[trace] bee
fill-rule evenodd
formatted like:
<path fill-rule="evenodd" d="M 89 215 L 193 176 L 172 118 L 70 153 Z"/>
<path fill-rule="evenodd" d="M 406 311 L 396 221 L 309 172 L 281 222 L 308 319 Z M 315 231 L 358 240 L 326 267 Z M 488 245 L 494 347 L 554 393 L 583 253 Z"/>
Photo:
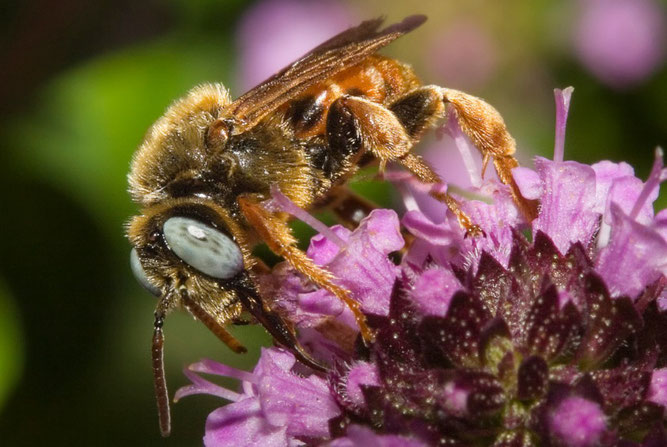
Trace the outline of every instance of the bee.
<path fill-rule="evenodd" d="M 515 199 L 527 216 L 533 211 L 515 186 L 509 171 L 518 164 L 514 158 L 515 144 L 497 110 L 480 99 L 452 89 L 421 84 L 411 67 L 396 60 L 376 54 L 379 49 L 424 23 L 425 16 L 412 16 L 381 30 L 382 19 L 369 20 L 338 34 L 234 101 L 221 84 L 201 84 L 170 106 L 164 115 L 152 126 L 132 160 L 129 176 L 129 193 L 142 210 L 128 224 L 127 233 L 132 246 L 131 267 L 139 282 L 157 297 L 152 344 L 152 363 L 161 434 L 170 434 L 170 408 L 163 362 L 163 324 L 167 314 L 178 307 L 188 311 L 236 353 L 246 350 L 225 328 L 227 324 L 240 323 L 244 310 L 265 327 L 277 343 L 291 350 L 301 362 L 317 370 L 324 369 L 299 344 L 293 326 L 272 308 L 270 298 L 262 295 L 257 279 L 265 267 L 252 253 L 252 248 L 262 242 L 317 285 L 333 293 L 352 310 L 364 341 L 369 343 L 373 336 L 357 303 L 347 290 L 336 284 L 335 278 L 298 249 L 285 213 L 264 206 L 274 188 L 305 210 L 330 207 L 342 222 L 353 225 L 372 209 L 369 204 L 344 186 L 359 168 L 376 160 L 382 170 L 389 161 L 403 166 L 424 183 L 441 183 L 440 177 L 412 149 L 426 130 L 433 127 L 448 113 L 455 113 L 460 126 L 483 155 L 484 167 L 492 159 L 501 180 L 509 185 Z M 435 188 L 431 194 L 448 206 L 468 235 L 477 236 L 482 233 L 449 194 Z"/>

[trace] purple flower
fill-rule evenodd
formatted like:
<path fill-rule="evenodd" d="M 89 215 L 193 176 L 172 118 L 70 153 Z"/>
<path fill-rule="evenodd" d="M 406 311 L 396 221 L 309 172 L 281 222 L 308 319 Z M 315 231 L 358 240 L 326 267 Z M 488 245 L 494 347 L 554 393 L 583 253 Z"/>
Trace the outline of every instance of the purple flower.
<path fill-rule="evenodd" d="M 376 365 L 363 361 L 352 364 L 346 372 L 340 373 L 337 380 L 332 381 L 333 388 L 337 390 L 336 395 L 340 400 L 342 405 L 360 410 L 365 406 L 364 387 L 371 386 L 379 386 L 379 372 Z"/>
<path fill-rule="evenodd" d="M 294 445 L 299 440 L 323 440 L 330 436 L 327 421 L 340 413 L 325 380 L 315 375 L 301 376 L 292 371 L 296 358 L 290 353 L 276 348 L 263 349 L 259 361 L 252 374 L 234 369 L 209 360 L 192 365 L 184 372 L 194 384 L 182 388 L 176 393 L 175 400 L 194 394 L 212 394 L 233 402 L 214 411 L 207 419 L 204 441 L 206 446 L 216 446 L 229 444 L 275 446 Z M 242 380 L 243 392 L 239 394 L 223 388 L 201 378 L 194 372 L 230 377 Z"/>
<path fill-rule="evenodd" d="M 400 250 L 404 244 L 400 231 L 398 218 L 394 210 L 374 210 L 353 232 L 339 226 L 335 226 L 312 238 L 310 245 L 306 253 L 318 264 L 325 267 L 339 279 L 339 284 L 354 292 L 361 297 L 360 301 L 365 312 L 382 314 L 388 307 L 391 289 L 400 269 L 387 257 L 390 253 Z M 356 328 L 352 314 L 340 301 L 327 291 L 314 288 L 285 264 L 276 267 L 278 274 L 267 278 L 265 286 L 277 297 L 278 306 L 285 312 L 292 314 L 292 321 L 307 327 L 315 326 L 328 316 L 337 317 L 347 324 Z M 288 200 L 279 191 L 273 190 L 274 201 Z"/>
<path fill-rule="evenodd" d="M 574 43 L 580 60 L 590 72 L 604 83 L 617 88 L 629 87 L 642 81 L 650 75 L 664 62 L 666 29 L 665 10 L 653 0 L 581 0 L 581 14 L 575 30 Z"/>
<path fill-rule="evenodd" d="M 461 283 L 450 269 L 439 267 L 435 267 L 425 271 L 416 279 L 412 292 L 412 298 L 416 307 L 425 315 L 429 315 L 446 316 L 453 294 L 462 288 Z"/>
<path fill-rule="evenodd" d="M 361 344 L 354 318 L 345 306 L 283 262 L 262 279 L 262 290 L 274 296 L 274 309 L 295 324 L 302 345 L 316 358 L 331 366 L 325 374 L 309 370 L 281 348 L 266 348 L 252 374 L 205 360 L 185 371 L 192 384 L 178 391 L 177 398 L 196 393 L 211 394 L 232 402 L 209 415 L 204 441 L 208 445 L 293 445 L 368 446 L 484 445 L 493 446 L 536 445 L 588 447 L 600 445 L 667 446 L 664 423 L 667 393 L 667 211 L 653 212 L 659 184 L 667 178 L 660 149 L 647 182 L 637 178 L 629 165 L 604 161 L 591 166 L 564 159 L 565 124 L 571 90 L 557 91 L 557 128 L 554 160 L 536 158 L 533 168 L 519 167 L 512 172 L 524 198 L 540 201 L 538 217 L 529 223 L 520 214 L 507 188 L 491 175 L 481 176 L 469 144 L 451 120 L 446 127 L 468 166 L 469 182 L 463 208 L 487 235 L 468 239 L 449 211 L 436 223 L 423 211 L 418 195 L 426 189 L 445 187 L 420 185 L 402 173 L 387 173 L 403 195 L 407 211 L 400 222 L 411 237 L 404 239 L 396 212 L 376 209 L 354 230 L 324 226 L 275 189 L 268 207 L 286 212 L 319 230 L 306 254 L 329 271 L 359 301 L 376 338 L 368 347 Z M 204 380 L 194 372 L 229 376 L 242 380 L 241 392 L 231 391 Z M 398 250 L 404 251 L 400 264 L 391 261 Z"/>
<path fill-rule="evenodd" d="M 514 177 L 525 198 L 540 200 L 540 214 L 532 224 L 533 236 L 539 231 L 549 234 L 561 254 L 565 253 L 573 243 L 580 242 L 586 247 L 595 246 L 597 273 L 602 276 L 613 295 L 628 295 L 636 298 L 648 285 L 667 275 L 667 240 L 662 221 L 654 216 L 652 204 L 658 196 L 658 186 L 667 176 L 667 170 L 663 168 L 662 150 L 657 149 L 654 166 L 646 183 L 634 176 L 633 168 L 625 163 L 600 162 L 590 166 L 571 161 L 552 161 L 538 157 L 535 162 L 535 171 L 522 167 L 514 170 Z M 570 95 L 566 95 L 558 109 L 557 122 L 562 122 L 567 115 Z M 565 130 L 564 125 L 557 125 L 556 140 L 562 143 Z M 562 144 L 556 146 L 556 158 L 562 158 Z M 631 271 L 632 275 L 622 274 Z"/>
<path fill-rule="evenodd" d="M 523 167 L 515 173 L 516 181 L 527 198 L 539 199 L 541 204 L 540 214 L 532 226 L 534 235 L 538 230 L 549 234 L 562 254 L 574 243 L 579 241 L 585 246 L 596 245 L 598 249 L 596 262 L 598 273 L 605 279 L 614 296 L 625 294 L 635 297 L 649 284 L 667 273 L 667 239 L 659 230 L 660 224 L 653 215 L 652 204 L 657 197 L 657 185 L 664 172 L 662 168 L 662 154 L 659 149 L 656 154 L 656 164 L 646 185 L 635 177 L 631 168 L 625 163 L 602 162 L 589 167 L 575 162 L 553 162 L 539 157 L 535 162 L 537 174 Z M 620 273 L 628 271 L 635 272 L 630 278 Z"/>
<path fill-rule="evenodd" d="M 428 258 L 432 258 L 441 265 L 452 263 L 462 266 L 476 266 L 482 253 L 486 251 L 494 254 L 497 260 L 506 266 L 509 257 L 512 235 L 512 228 L 521 227 L 524 223 L 519 211 L 513 202 L 508 187 L 500 183 L 494 175 L 487 175 L 483 181 L 478 166 L 481 161 L 476 155 L 477 151 L 463 134 L 454 118 L 450 115 L 444 130 L 452 139 L 461 156 L 465 168 L 459 170 L 468 174 L 467 182 L 459 176 L 459 183 L 466 185 L 470 197 L 461 204 L 462 208 L 487 235 L 483 238 L 468 238 L 452 214 L 446 213 L 443 221 L 434 221 L 429 208 L 433 206 L 434 200 L 425 196 L 427 191 L 410 176 L 389 174 L 386 177 L 394 180 L 403 197 L 407 211 L 401 222 L 408 231 L 418 238 L 404 259 L 404 263 L 410 265 L 418 265 Z M 437 205 L 442 210 L 442 203 Z M 445 173 L 442 177 L 449 178 Z"/>

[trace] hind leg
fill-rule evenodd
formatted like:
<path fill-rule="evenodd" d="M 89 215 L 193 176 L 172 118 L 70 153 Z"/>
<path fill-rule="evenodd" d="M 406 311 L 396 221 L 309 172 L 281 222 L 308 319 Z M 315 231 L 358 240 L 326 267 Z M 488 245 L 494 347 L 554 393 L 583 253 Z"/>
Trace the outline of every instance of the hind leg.
<path fill-rule="evenodd" d="M 372 153 L 380 162 L 381 170 L 387 162 L 393 161 L 400 163 L 413 173 L 421 182 L 432 184 L 442 183 L 440 177 L 417 155 L 412 153 L 411 149 L 418 139 L 411 136 L 409 130 L 418 134 L 440 115 L 435 108 L 435 114 L 424 114 L 425 119 L 411 124 L 406 128 L 393 111 L 380 104 L 358 97 L 346 96 L 338 99 L 335 104 L 338 108 L 343 109 L 353 122 L 354 127 L 360 136 L 361 148 L 361 153 Z M 474 224 L 452 196 L 445 192 L 439 191 L 434 188 L 431 192 L 432 196 L 445 203 L 457 218 L 459 223 L 465 230 L 468 235 L 475 236 L 483 234 L 481 229 Z"/>
<path fill-rule="evenodd" d="M 412 138 L 419 138 L 424 130 L 433 126 L 438 117 L 445 115 L 440 107 L 447 105 L 447 113 L 454 113 L 461 130 L 468 137 L 481 153 L 483 158 L 482 176 L 486 169 L 488 162 L 492 159 L 500 180 L 509 186 L 515 203 L 528 220 L 532 220 L 537 214 L 536 202 L 527 200 L 522 197 L 510 171 L 519 164 L 513 155 L 516 150 L 516 142 L 509 133 L 502 118 L 496 109 L 481 99 L 459 91 L 435 86 L 423 86 L 409 93 L 389 106 L 409 132 Z"/>
<path fill-rule="evenodd" d="M 519 165 L 513 155 L 515 151 L 515 142 L 507 130 L 502 118 L 494 108 L 480 99 L 461 92 L 434 86 L 423 86 L 412 91 L 388 106 L 357 97 L 341 97 L 336 102 L 336 106 L 345 110 L 360 135 L 363 152 L 370 152 L 378 158 L 382 168 L 388 161 L 395 161 L 403 165 L 425 183 L 442 183 L 441 179 L 425 161 L 410 151 L 426 129 L 433 128 L 446 113 L 455 113 L 460 127 L 482 154 L 485 164 L 492 158 L 501 181 L 509 186 L 515 202 L 528 220 L 536 216 L 536 204 L 523 198 L 511 175 L 511 169 Z M 433 191 L 431 195 L 445 203 L 457 218 L 461 226 L 471 235 L 482 234 L 480 230 L 461 209 L 457 201 L 448 193 Z"/>

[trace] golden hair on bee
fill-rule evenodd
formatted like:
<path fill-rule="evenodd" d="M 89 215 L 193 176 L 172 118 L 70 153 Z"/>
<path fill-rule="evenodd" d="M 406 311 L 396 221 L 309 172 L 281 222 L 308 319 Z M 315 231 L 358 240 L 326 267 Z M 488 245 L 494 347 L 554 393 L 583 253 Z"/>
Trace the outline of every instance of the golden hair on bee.
<path fill-rule="evenodd" d="M 211 151 L 215 149 L 207 144 L 206 140 L 209 127 L 220 115 L 221 111 L 232 102 L 228 91 L 221 83 L 206 83 L 192 88 L 187 94 L 170 105 L 164 115 L 156 121 L 148 131 L 143 142 L 133 157 L 129 176 L 130 192 L 134 201 L 145 206 L 167 198 L 160 189 L 178 176 L 183 174 L 183 170 L 199 171 L 210 161 Z"/>

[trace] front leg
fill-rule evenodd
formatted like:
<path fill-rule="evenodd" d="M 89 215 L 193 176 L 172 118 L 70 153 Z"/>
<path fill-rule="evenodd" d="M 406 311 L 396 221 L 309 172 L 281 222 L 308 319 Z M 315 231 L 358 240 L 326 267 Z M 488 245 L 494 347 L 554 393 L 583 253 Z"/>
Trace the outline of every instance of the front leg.
<path fill-rule="evenodd" d="M 315 264 L 304 252 L 297 248 L 295 239 L 290 228 L 287 223 L 265 208 L 251 196 L 241 196 L 238 200 L 242 214 L 257 233 L 273 252 L 282 257 L 293 267 L 316 284 L 332 293 L 342 301 L 352 312 L 358 325 L 364 341 L 368 343 L 373 340 L 373 335 L 366 322 L 365 316 L 361 311 L 359 303 L 349 296 L 349 291 L 333 282 L 333 275 L 329 272 Z"/>

